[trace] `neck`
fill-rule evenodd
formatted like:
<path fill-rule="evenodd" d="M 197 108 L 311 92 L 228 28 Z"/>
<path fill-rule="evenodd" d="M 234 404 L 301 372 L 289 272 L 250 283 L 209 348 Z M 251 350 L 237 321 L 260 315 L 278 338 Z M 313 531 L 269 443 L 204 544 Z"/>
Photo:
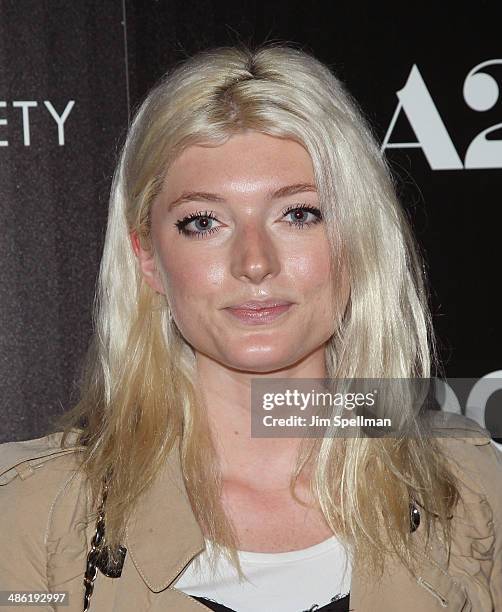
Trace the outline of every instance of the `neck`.
<path fill-rule="evenodd" d="M 266 378 L 316 379 L 327 377 L 324 358 L 324 347 L 293 366 L 272 372 L 246 372 L 228 368 L 206 356 L 201 354 L 196 354 L 197 388 L 200 400 L 205 408 L 211 433 L 213 438 L 223 480 L 244 482 L 261 490 L 287 488 L 292 474 L 301 438 L 288 438 L 280 437 L 260 438 L 251 436 L 251 380 L 261 377 Z"/>

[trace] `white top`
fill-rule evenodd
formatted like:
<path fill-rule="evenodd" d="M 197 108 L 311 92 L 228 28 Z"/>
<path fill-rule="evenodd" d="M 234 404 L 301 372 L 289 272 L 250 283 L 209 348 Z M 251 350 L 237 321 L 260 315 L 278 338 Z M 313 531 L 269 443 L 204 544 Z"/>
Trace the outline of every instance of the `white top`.
<path fill-rule="evenodd" d="M 321 543 L 299 550 L 276 553 L 261 553 L 245 551 L 238 551 L 243 572 L 248 580 L 240 582 L 235 568 L 224 558 L 219 558 L 216 573 L 211 575 L 207 559 L 212 542 L 206 539 L 206 549 L 200 553 L 201 572 L 197 573 L 192 563 L 188 566 L 173 586 L 189 595 L 206 597 L 226 606 L 237 612 L 255 612 L 263 610 L 274 612 L 297 612 L 310 609 L 315 604 L 321 607 L 329 603 L 331 599 L 343 597 L 350 591 L 351 573 L 350 561 L 338 539 L 334 535 Z"/>

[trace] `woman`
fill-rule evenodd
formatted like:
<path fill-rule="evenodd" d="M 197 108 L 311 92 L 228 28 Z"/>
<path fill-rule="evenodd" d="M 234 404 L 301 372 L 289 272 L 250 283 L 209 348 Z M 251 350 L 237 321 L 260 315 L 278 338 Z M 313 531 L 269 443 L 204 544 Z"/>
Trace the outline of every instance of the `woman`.
<path fill-rule="evenodd" d="M 65 421 L 65 431 L 36 440 L 0 446 L 1 589 L 67 592 L 70 610 L 154 610 L 319 611 L 464 610 L 502 610 L 502 504 L 492 484 L 502 477 L 501 455 L 491 443 L 488 432 L 465 418 L 435 424 L 430 435 L 397 438 L 364 436 L 256 437 L 251 435 L 251 379 L 426 378 L 439 368 L 419 253 L 394 191 L 390 174 L 369 127 L 350 95 L 328 68 L 306 52 L 285 45 L 269 44 L 256 49 L 220 48 L 200 53 L 180 64 L 152 90 L 135 115 L 115 173 L 95 310 L 95 331 L 83 378 L 81 400 Z M 401 404 L 399 417 L 414 423 L 411 406 Z"/>

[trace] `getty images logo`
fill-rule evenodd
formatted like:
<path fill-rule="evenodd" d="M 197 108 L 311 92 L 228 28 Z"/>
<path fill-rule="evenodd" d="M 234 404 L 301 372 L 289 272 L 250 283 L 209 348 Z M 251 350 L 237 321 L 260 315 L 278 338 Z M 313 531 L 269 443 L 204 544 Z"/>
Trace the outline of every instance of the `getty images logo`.
<path fill-rule="evenodd" d="M 502 168 L 502 139 L 487 140 L 488 135 L 502 128 L 502 122 L 486 128 L 473 139 L 467 149 L 463 163 L 458 154 L 430 93 L 417 66 L 413 65 L 405 85 L 402 89 L 396 92 L 399 101 L 389 126 L 381 147 L 382 151 L 392 148 L 421 148 L 432 170 L 481 169 Z M 502 59 L 493 59 L 480 63 L 471 69 L 464 80 L 463 89 L 463 96 L 467 105 L 476 112 L 483 112 L 492 109 L 499 99 L 499 86 L 493 77 L 482 70 L 490 66 L 502 65 Z M 402 110 L 404 112 L 417 138 L 417 142 L 389 142 L 397 120 Z"/>
<path fill-rule="evenodd" d="M 58 144 L 62 147 L 65 143 L 65 123 L 75 103 L 75 100 L 69 100 L 65 108 L 62 113 L 58 113 L 50 101 L 46 100 L 43 103 L 46 109 L 49 113 L 57 126 L 57 132 Z M 23 141 L 25 146 L 31 146 L 30 127 L 30 108 L 34 108 L 38 106 L 38 101 L 22 100 L 16 100 L 12 102 L 12 107 L 21 109 L 23 130 Z M 0 139 L 0 147 L 4 147 L 9 146 L 9 141 Z M 7 125 L 8 121 L 5 117 L 0 117 L 0 126 Z M 7 102 L 0 100 L 0 108 L 7 108 Z"/>

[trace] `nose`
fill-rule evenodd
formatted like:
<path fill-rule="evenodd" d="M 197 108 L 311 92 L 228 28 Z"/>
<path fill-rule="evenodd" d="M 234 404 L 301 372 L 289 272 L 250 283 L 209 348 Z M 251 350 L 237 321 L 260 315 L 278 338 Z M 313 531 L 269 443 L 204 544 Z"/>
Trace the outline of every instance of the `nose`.
<path fill-rule="evenodd" d="M 259 283 L 268 277 L 273 277 L 280 271 L 280 260 L 277 246 L 274 242 L 273 237 L 268 234 L 266 229 L 258 223 L 254 222 L 249 222 L 235 237 L 232 247 L 231 260 L 231 271 L 234 277 L 243 280 L 247 280 L 255 284 Z"/>

